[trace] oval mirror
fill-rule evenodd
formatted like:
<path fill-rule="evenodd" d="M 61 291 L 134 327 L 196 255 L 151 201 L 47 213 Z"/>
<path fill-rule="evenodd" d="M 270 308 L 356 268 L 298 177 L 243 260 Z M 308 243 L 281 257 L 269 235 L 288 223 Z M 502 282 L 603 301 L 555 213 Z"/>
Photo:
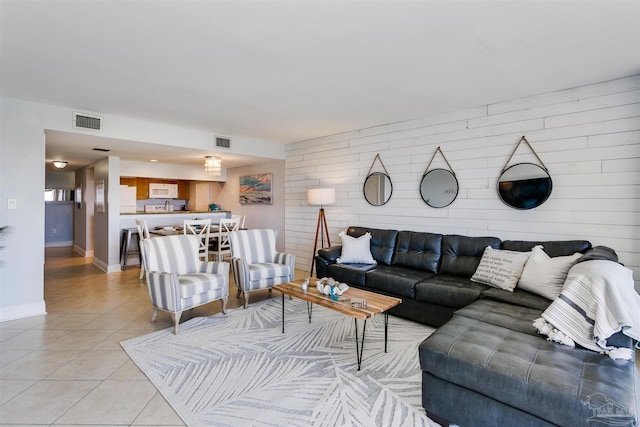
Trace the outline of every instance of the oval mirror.
<path fill-rule="evenodd" d="M 442 208 L 448 206 L 456 199 L 459 188 L 457 179 L 453 173 L 446 169 L 432 169 L 423 176 L 420 186 L 420 194 L 425 203 L 434 208 Z"/>
<path fill-rule="evenodd" d="M 550 176 L 546 170 L 538 165 L 530 163 L 520 163 L 511 166 L 502 173 L 498 180 L 498 193 L 503 202 L 512 207 L 519 209 L 531 209 L 539 206 L 545 202 L 549 197 L 552 191 L 552 181 Z"/>
<path fill-rule="evenodd" d="M 365 181 L 363 189 L 364 196 L 368 203 L 374 206 L 380 206 L 386 204 L 390 199 L 392 194 L 393 188 L 390 177 L 386 174 L 381 172 L 375 172 L 368 175 Z"/>

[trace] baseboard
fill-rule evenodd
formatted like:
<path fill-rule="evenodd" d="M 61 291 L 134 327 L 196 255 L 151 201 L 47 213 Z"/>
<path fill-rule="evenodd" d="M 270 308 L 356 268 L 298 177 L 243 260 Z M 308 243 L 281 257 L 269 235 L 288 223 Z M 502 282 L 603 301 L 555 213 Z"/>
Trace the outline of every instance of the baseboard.
<path fill-rule="evenodd" d="M 0 322 L 2 322 L 24 318 L 47 314 L 46 310 L 46 306 L 44 300 L 43 301 L 32 303 L 15 305 L 6 307 L 0 307 Z"/>
<path fill-rule="evenodd" d="M 62 241 L 60 242 L 46 242 L 45 244 L 45 248 L 54 247 L 66 247 L 71 246 L 73 245 L 73 241 Z"/>
<path fill-rule="evenodd" d="M 94 255 L 94 250 L 87 250 L 83 248 L 76 244 L 73 247 L 73 251 L 77 253 L 83 257 L 93 257 Z"/>
<path fill-rule="evenodd" d="M 93 261 L 93 265 L 94 265 L 101 270 L 107 273 L 111 273 L 121 271 L 121 266 L 119 263 L 110 265 L 99 259 L 94 257 Z"/>

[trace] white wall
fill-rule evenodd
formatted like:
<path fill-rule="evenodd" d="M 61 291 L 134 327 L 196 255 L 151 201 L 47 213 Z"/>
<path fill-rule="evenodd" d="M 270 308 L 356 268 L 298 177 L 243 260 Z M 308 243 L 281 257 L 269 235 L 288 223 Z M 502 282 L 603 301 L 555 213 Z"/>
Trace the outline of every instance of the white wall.
<path fill-rule="evenodd" d="M 54 188 L 58 187 L 63 188 L 74 188 L 75 182 L 75 173 L 72 171 L 49 171 L 45 173 L 45 188 Z"/>
<path fill-rule="evenodd" d="M 286 249 L 296 254 L 298 269 L 310 265 L 318 208 L 306 205 L 306 188 L 333 185 L 336 189 L 336 205 L 325 207 L 332 243 L 339 244 L 338 232 L 351 225 L 481 236 L 494 236 L 504 239 L 541 240 L 588 239 L 595 245 L 606 245 L 615 249 L 623 263 L 633 270 L 638 290 L 640 269 L 640 76 L 496 104 L 486 105 L 440 115 L 349 132 L 288 145 L 286 163 Z M 497 179 L 510 154 L 523 134 L 548 168 L 553 181 L 553 192 L 547 202 L 533 210 L 516 210 L 501 203 L 496 191 Z M 460 188 L 458 198 L 447 208 L 437 209 L 427 206 L 420 197 L 419 183 L 431 157 L 439 145 L 458 177 Z M 361 193 L 367 172 L 378 152 L 393 181 L 393 195 L 388 204 L 380 207 L 369 206 Z M 537 162 L 526 145 L 521 144 L 511 164 L 521 161 Z M 447 167 L 439 154 L 431 167 Z M 382 171 L 377 163 L 373 171 Z"/>
<path fill-rule="evenodd" d="M 250 228 L 269 228 L 274 229 L 279 233 L 276 245 L 277 250 L 284 251 L 285 245 L 285 175 L 285 162 L 281 160 L 274 160 L 243 167 L 227 169 L 227 182 L 220 186 L 218 193 L 211 192 L 212 198 L 211 202 L 221 204 L 226 210 L 230 210 L 234 214 L 246 215 L 245 227 Z M 272 172 L 272 205 L 239 204 L 239 192 L 240 188 L 239 181 L 240 176 Z M 218 184 L 211 184 L 212 187 L 218 187 Z"/>
<path fill-rule="evenodd" d="M 223 168 L 220 176 L 212 176 L 204 172 L 204 157 L 202 168 L 196 169 L 190 166 L 180 165 L 173 165 L 161 163 L 144 162 L 121 160 L 121 167 L 120 165 L 121 176 L 130 177 L 142 177 L 168 179 L 193 180 L 206 181 L 226 181 L 226 169 Z"/>
<path fill-rule="evenodd" d="M 43 278 L 44 248 L 44 214 L 43 191 L 45 187 L 45 130 L 51 130 L 85 134 L 94 134 L 72 129 L 72 116 L 74 109 L 0 97 L 0 220 L 0 224 L 11 226 L 13 231 L 1 242 L 7 248 L 0 250 L 0 321 L 45 313 Z M 105 127 L 100 136 L 120 139 L 205 149 L 212 148 L 215 133 L 205 131 L 102 114 Z M 93 227 L 102 229 L 100 236 L 109 240 L 109 248 L 103 249 L 97 235 L 94 242 L 95 256 L 94 262 L 104 269 L 117 269 L 118 252 L 119 230 L 119 213 L 118 192 L 109 191 L 108 216 L 99 221 L 97 217 Z M 232 154 L 244 154 L 272 159 L 284 159 L 284 147 L 279 144 L 231 135 L 233 139 Z M 119 188 L 119 165 L 109 161 L 106 175 L 95 165 L 95 179 L 105 176 L 108 189 Z M 8 210 L 7 199 L 17 199 L 17 210 Z M 90 216 L 85 226 L 92 226 Z"/>

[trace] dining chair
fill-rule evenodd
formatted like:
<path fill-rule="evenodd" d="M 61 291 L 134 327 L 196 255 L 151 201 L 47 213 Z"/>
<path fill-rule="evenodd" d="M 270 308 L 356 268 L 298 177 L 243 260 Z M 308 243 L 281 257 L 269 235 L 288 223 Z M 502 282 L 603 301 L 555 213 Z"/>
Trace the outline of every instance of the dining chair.
<path fill-rule="evenodd" d="M 233 219 L 240 219 L 239 228 L 244 230 L 245 226 L 246 215 L 233 214 L 231 217 Z"/>
<path fill-rule="evenodd" d="M 222 300 L 222 313 L 226 315 L 226 305 L 228 300 L 229 286 L 229 274 L 230 264 L 226 262 L 204 262 L 200 260 L 199 252 L 200 238 L 193 235 L 178 235 L 154 237 L 143 239 L 142 243 L 144 248 L 147 283 L 150 298 L 154 308 L 151 321 L 155 323 L 159 310 L 165 311 L 171 314 L 174 324 L 174 335 L 179 332 L 179 321 L 183 311 L 217 300 Z"/>
<path fill-rule="evenodd" d="M 247 308 L 250 292 L 263 289 L 270 289 L 274 285 L 294 281 L 295 255 L 276 251 L 276 231 L 271 229 L 255 229 L 253 230 L 240 230 L 229 233 L 232 256 L 232 271 L 238 291 L 238 296 L 242 295 L 244 300 L 244 308 Z"/>
<path fill-rule="evenodd" d="M 209 236 L 211 224 L 211 219 L 204 220 L 183 220 L 183 234 L 187 235 L 190 234 L 197 236 L 199 239 L 199 256 L 202 261 L 208 261 L 209 243 Z"/>
<path fill-rule="evenodd" d="M 211 253 L 215 261 L 224 261 L 225 255 L 231 255 L 231 252 L 229 238 L 229 233 L 240 229 L 240 218 L 232 218 L 228 219 L 224 219 L 221 219 L 218 227 L 217 237 L 213 241 L 211 245 Z"/>
<path fill-rule="evenodd" d="M 149 229 L 146 220 L 135 219 L 138 232 L 138 242 L 141 260 L 139 280 L 143 279 L 145 274 L 145 264 L 144 259 L 145 257 L 143 248 L 142 241 L 150 237 Z"/>

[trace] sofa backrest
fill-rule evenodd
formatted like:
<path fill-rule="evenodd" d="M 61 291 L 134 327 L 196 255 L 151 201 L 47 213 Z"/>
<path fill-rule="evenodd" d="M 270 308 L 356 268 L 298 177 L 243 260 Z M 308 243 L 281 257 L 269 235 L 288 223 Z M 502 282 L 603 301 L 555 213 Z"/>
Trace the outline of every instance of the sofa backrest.
<path fill-rule="evenodd" d="M 424 232 L 400 231 L 398 235 L 395 254 L 393 261 L 393 265 L 422 270 L 437 273 L 440 261 L 443 235 Z"/>
<path fill-rule="evenodd" d="M 143 246 L 145 265 L 148 272 L 157 272 L 172 273 L 181 275 L 198 272 L 200 264 L 198 252 L 199 245 L 198 238 L 193 235 L 173 235 L 169 236 L 162 236 L 143 239 Z"/>
<path fill-rule="evenodd" d="M 371 253 L 374 259 L 379 263 L 390 265 L 392 261 L 397 240 L 398 232 L 397 230 L 390 230 L 359 227 L 352 227 L 354 226 L 348 228 L 347 233 L 348 235 L 356 238 L 361 236 L 370 231 L 372 237 L 370 243 Z"/>
<path fill-rule="evenodd" d="M 443 238 L 440 273 L 456 276 L 470 278 L 475 272 L 479 264 L 486 247 L 490 246 L 495 249 L 500 249 L 501 245 L 501 239 L 494 237 L 472 237 L 456 235 L 445 235 Z"/>
<path fill-rule="evenodd" d="M 502 243 L 502 249 L 506 250 L 524 252 L 528 252 L 535 246 L 542 245 L 545 253 L 550 257 L 567 256 L 572 255 L 577 252 L 583 253 L 591 248 L 591 242 L 582 240 L 560 241 L 526 241 L 504 240 Z"/>

